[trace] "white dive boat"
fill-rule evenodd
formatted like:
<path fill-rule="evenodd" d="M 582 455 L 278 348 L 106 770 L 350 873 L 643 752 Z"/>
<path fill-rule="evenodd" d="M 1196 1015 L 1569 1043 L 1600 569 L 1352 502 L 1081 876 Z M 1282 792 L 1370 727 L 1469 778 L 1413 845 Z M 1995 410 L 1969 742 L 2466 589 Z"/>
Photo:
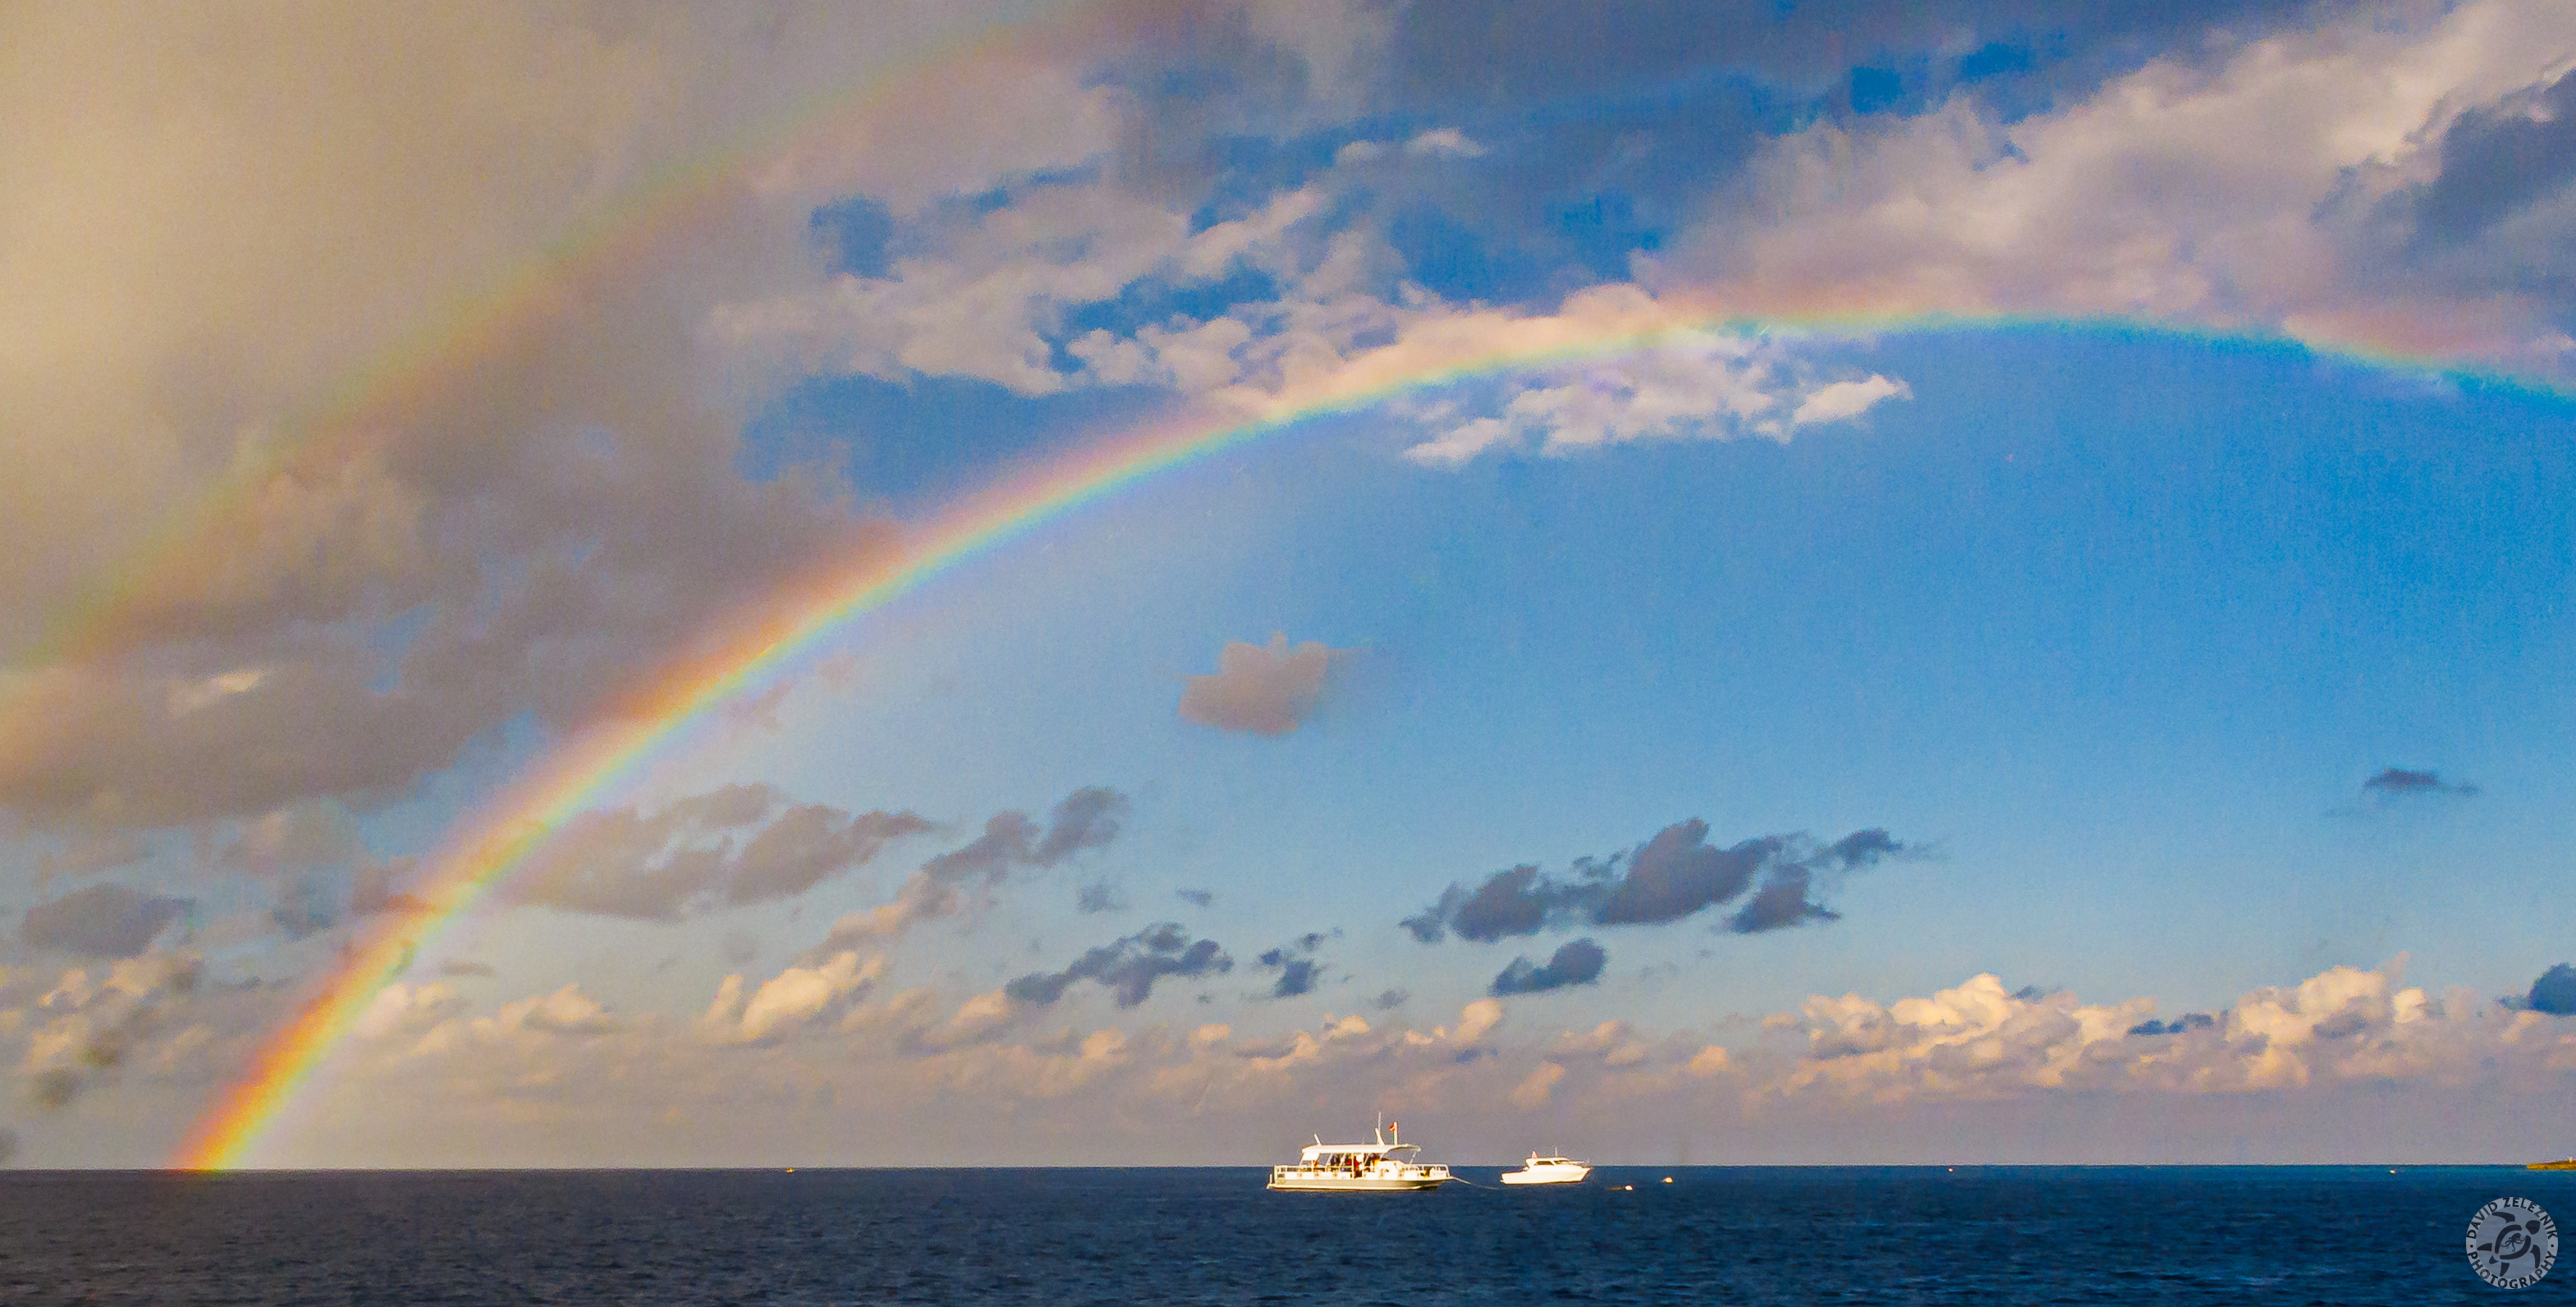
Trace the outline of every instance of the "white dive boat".
<path fill-rule="evenodd" d="M 1551 1156 L 1534 1153 L 1527 1157 L 1522 1170 L 1504 1173 L 1500 1178 L 1502 1183 L 1509 1185 L 1536 1185 L 1577 1183 L 1583 1181 L 1592 1169 L 1588 1163 L 1575 1161 L 1559 1156 Z"/>
<path fill-rule="evenodd" d="M 1386 1131 L 1378 1131 L 1375 1142 L 1363 1144 L 1326 1144 L 1316 1135 L 1315 1143 L 1302 1149 L 1298 1164 L 1273 1166 L 1267 1188 L 1278 1190 L 1378 1192 L 1434 1189 L 1455 1179 L 1446 1165 L 1418 1163 L 1408 1155 L 1419 1153 L 1419 1146 L 1400 1143 L 1400 1123 L 1391 1140 Z"/>

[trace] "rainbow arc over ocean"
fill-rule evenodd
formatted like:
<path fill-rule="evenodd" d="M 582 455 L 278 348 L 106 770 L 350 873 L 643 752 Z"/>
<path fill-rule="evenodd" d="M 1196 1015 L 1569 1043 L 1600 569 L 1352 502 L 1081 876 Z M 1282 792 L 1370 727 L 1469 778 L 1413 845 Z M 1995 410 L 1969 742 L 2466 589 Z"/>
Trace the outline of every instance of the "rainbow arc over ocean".
<path fill-rule="evenodd" d="M 2379 336 L 2288 342 L 2275 333 L 2210 330 L 2169 322 L 2011 314 L 1925 302 L 1901 293 L 1795 288 L 1773 294 L 1697 300 L 1621 289 L 1578 296 L 1553 315 L 1474 310 L 1410 328 L 1404 339 L 1272 392 L 1229 394 L 992 485 L 909 527 L 895 550 L 871 550 L 815 572 L 739 616 L 700 653 L 670 665 L 609 717 L 563 741 L 443 837 L 399 908 L 374 918 L 201 1116 L 171 1159 L 176 1168 L 213 1169 L 242 1166 L 376 999 L 416 955 L 530 863 L 574 816 L 616 794 L 665 745 L 740 696 L 780 683 L 807 656 L 863 619 L 961 566 L 1156 475 L 1333 415 L 1488 375 L 1634 352 L 1694 332 L 1860 336 L 1889 332 L 2085 327 L 2297 347 L 2371 366 L 2452 373 L 2464 370 L 2390 322 Z M 655 174 L 627 198 L 446 307 L 337 387 L 265 458 L 247 463 L 143 548 L 109 588 L 59 614 L 37 646 L 42 655 L 70 657 L 103 642 L 160 587 L 184 586 L 205 537 L 228 530 L 265 477 L 345 457 L 475 361 L 511 351 L 579 299 L 566 290 L 642 258 L 782 147 L 878 114 L 896 121 L 910 93 L 938 93 L 961 66 L 1148 29 L 1179 4 L 1050 3 L 1040 18 L 978 34 L 894 75 L 804 109 L 758 134 Z M 2477 371 L 2507 386 L 2528 381 Z"/>
<path fill-rule="evenodd" d="M 2218 333 L 2116 321 L 1899 314 L 1749 321 L 1637 296 L 1594 313 L 1540 318 L 1492 314 L 1432 341 L 1367 354 L 1313 387 L 1272 397 L 1259 408 L 1205 409 L 1092 446 L 969 497 L 914 530 L 902 548 L 811 577 L 712 654 L 690 658 L 629 704 L 627 712 L 565 741 L 447 837 L 401 911 L 386 915 L 321 978 L 296 1018 L 270 1036 L 245 1071 L 202 1116 L 172 1160 L 175 1167 L 212 1170 L 238 1166 L 411 957 L 523 868 L 574 816 L 610 797 L 670 741 L 742 695 L 767 687 L 854 622 L 1039 528 L 1157 475 L 1329 415 L 1356 412 L 1409 392 L 1432 390 L 1487 375 L 1631 353 L 1687 333 L 1718 331 L 1842 335 L 2079 326 L 2306 350 L 2373 366 L 2434 371 L 2440 364 L 2365 350 L 2336 350 L 2270 336 Z"/>

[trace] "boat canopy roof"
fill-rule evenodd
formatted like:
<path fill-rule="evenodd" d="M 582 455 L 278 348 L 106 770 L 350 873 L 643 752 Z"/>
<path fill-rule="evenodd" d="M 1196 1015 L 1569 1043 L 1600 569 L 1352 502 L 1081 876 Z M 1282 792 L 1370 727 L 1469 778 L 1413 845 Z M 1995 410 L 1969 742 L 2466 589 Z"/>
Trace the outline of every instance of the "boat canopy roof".
<path fill-rule="evenodd" d="M 1301 1149 L 1301 1161 L 1312 1162 L 1321 1157 L 1336 1155 L 1354 1155 L 1371 1156 L 1390 1155 L 1397 1152 L 1419 1152 L 1419 1145 L 1382 1142 L 1346 1144 L 1335 1143 L 1331 1144 L 1318 1142 Z"/>

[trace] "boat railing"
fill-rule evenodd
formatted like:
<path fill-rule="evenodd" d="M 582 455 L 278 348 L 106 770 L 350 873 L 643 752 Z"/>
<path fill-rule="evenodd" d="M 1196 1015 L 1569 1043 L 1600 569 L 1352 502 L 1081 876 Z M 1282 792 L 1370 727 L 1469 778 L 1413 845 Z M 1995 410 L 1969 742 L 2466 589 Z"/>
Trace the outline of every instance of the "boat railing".
<path fill-rule="evenodd" d="M 1378 1170 L 1376 1164 L 1355 1168 L 1344 1166 L 1303 1163 L 1290 1164 L 1273 1164 L 1272 1176 L 1372 1174 Z M 1445 1164 L 1396 1163 L 1394 1167 L 1398 1175 L 1408 1177 L 1447 1176 L 1450 1168 Z"/>

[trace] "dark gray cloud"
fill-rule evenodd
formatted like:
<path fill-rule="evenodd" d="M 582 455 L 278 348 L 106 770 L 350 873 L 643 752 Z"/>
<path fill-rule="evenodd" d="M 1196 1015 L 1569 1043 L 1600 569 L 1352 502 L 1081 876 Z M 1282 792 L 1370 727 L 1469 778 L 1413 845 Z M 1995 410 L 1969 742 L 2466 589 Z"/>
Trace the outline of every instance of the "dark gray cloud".
<path fill-rule="evenodd" d="M 1741 907 L 1727 918 L 1726 927 L 1734 933 L 1749 934 L 1793 927 L 1804 923 L 1838 920 L 1840 915 L 1814 902 L 1810 895 L 1813 874 L 1806 865 L 1792 863 L 1774 866 L 1763 883 Z"/>
<path fill-rule="evenodd" d="M 2444 782 L 2436 772 L 2389 767 L 2365 781 L 2362 787 L 2366 796 L 2385 800 L 2413 796 L 2437 796 L 2472 797 L 2480 793 L 2475 785 Z"/>
<path fill-rule="evenodd" d="M 1544 966 L 1535 965 L 1525 957 L 1519 957 L 1493 979 L 1490 992 L 1495 996 L 1538 993 L 1575 985 L 1594 983 L 1606 963 L 1606 952 L 1588 938 L 1577 938 L 1559 947 Z"/>
<path fill-rule="evenodd" d="M 1612 868 L 1606 880 L 1611 889 L 1594 914 L 1597 924 L 1650 924 L 1676 920 L 1742 894 L 1756 872 L 1787 849 L 1787 836 L 1764 836 L 1721 850 L 1706 844 L 1707 823 L 1694 819 L 1665 828 L 1629 856 L 1626 876 L 1618 876 Z"/>
<path fill-rule="evenodd" d="M 2212 1029 L 2216 1021 L 2210 1014 L 2196 1013 L 2185 1013 L 2168 1022 L 2152 1019 L 2131 1027 L 2127 1033 L 2132 1036 L 2158 1036 L 2183 1034 L 2191 1031 Z"/>
<path fill-rule="evenodd" d="M 2576 180 L 2576 71 L 2543 86 L 2531 87 L 2494 105 L 2466 110 L 2445 130 L 2439 149 L 2441 172 L 2411 196 L 2415 237 L 2422 242 L 2455 243 L 2474 238 L 2504 218 Z"/>
<path fill-rule="evenodd" d="M 1271 995 L 1275 998 L 1286 998 L 1304 995 L 1312 990 L 1320 965 L 1312 959 L 1295 958 L 1277 962 L 1282 970 Z M 1276 954 L 1275 950 L 1270 954 L 1264 954 L 1265 960 Z"/>
<path fill-rule="evenodd" d="M 736 784 L 674 802 L 650 813 L 632 807 L 594 810 L 574 819 L 539 852 L 513 888 L 519 902 L 577 912 L 650 920 L 674 920 L 716 909 L 790 898 L 871 861 L 889 842 L 934 829 L 932 823 L 911 812 L 851 814 L 822 804 L 785 804 L 782 795 L 767 786 Z"/>
<path fill-rule="evenodd" d="M 1657 924 L 1683 919 L 1711 907 L 1737 900 L 1761 878 L 1761 887 L 1729 921 L 1729 928 L 1745 934 L 1836 918 L 1811 897 L 1818 877 L 1845 873 L 1912 852 L 1882 829 L 1863 829 L 1822 847 L 1803 834 L 1765 835 L 1721 849 L 1708 844 L 1706 822 L 1694 818 L 1667 827 L 1635 849 L 1603 859 L 1580 858 L 1564 876 L 1550 876 L 1527 864 L 1496 873 L 1477 886 L 1453 883 L 1432 907 L 1400 923 L 1421 942 L 1434 943 L 1451 934 L 1482 943 L 1580 923 L 1596 926 Z"/>
<path fill-rule="evenodd" d="M 1176 897 L 1197 907 L 1203 909 L 1212 906 L 1214 896 L 1212 890 L 1183 888 L 1175 891 Z"/>
<path fill-rule="evenodd" d="M 2530 1010 L 2557 1016 L 2576 1016 L 2576 966 L 2563 963 L 2553 966 L 2536 979 L 2524 1000 L 2523 1006 Z"/>
<path fill-rule="evenodd" d="M 1128 902 L 1115 886 L 1104 880 L 1079 887 L 1076 896 L 1076 910 L 1085 913 L 1097 913 L 1122 910 L 1129 906 Z"/>
<path fill-rule="evenodd" d="M 1509 936 L 1535 933 L 1570 909 L 1585 886 L 1561 887 L 1551 882 L 1542 883 L 1538 866 L 1526 864 L 1496 873 L 1472 891 L 1457 883 L 1449 887 L 1435 906 L 1400 923 L 1422 943 L 1438 942 L 1451 930 L 1470 940 L 1490 941 Z"/>
<path fill-rule="evenodd" d="M 20 926 L 20 939 L 29 946 L 95 957 L 126 958 L 142 954 L 162 931 L 191 907 L 191 900 L 147 894 L 117 884 L 100 884 L 27 908 Z"/>
<path fill-rule="evenodd" d="M 1827 848 L 1828 860 L 1847 868 L 1867 865 L 1881 857 L 1901 855 L 1908 851 L 1883 828 L 1871 828 L 1853 832 Z"/>
<path fill-rule="evenodd" d="M 1390 1010 L 1400 1007 L 1411 998 L 1410 992 L 1400 989 L 1390 989 L 1381 993 L 1373 1002 L 1379 1010 Z"/>
<path fill-rule="evenodd" d="M 1029 858 L 1040 866 L 1049 866 L 1079 851 L 1103 847 L 1112 842 L 1120 832 L 1120 821 L 1129 809 L 1127 799 L 1113 788 L 1087 787 L 1073 792 L 1051 809 L 1049 828 Z"/>
<path fill-rule="evenodd" d="M 1118 1008 L 1133 1008 L 1146 1000 L 1155 982 L 1165 976 L 1196 977 L 1231 971 L 1234 962 L 1213 939 L 1192 940 L 1178 923 L 1165 922 L 1091 950 L 1060 972 L 1028 974 L 1008 982 L 1004 992 L 1015 1001 L 1041 1006 L 1054 1004 L 1077 981 L 1092 980 L 1111 989 Z"/>
<path fill-rule="evenodd" d="M 1319 977 L 1320 965 L 1313 957 L 1321 945 L 1333 936 L 1314 931 L 1284 945 L 1264 951 L 1257 959 L 1257 966 L 1280 971 L 1269 996 L 1278 1000 L 1310 993 Z"/>

